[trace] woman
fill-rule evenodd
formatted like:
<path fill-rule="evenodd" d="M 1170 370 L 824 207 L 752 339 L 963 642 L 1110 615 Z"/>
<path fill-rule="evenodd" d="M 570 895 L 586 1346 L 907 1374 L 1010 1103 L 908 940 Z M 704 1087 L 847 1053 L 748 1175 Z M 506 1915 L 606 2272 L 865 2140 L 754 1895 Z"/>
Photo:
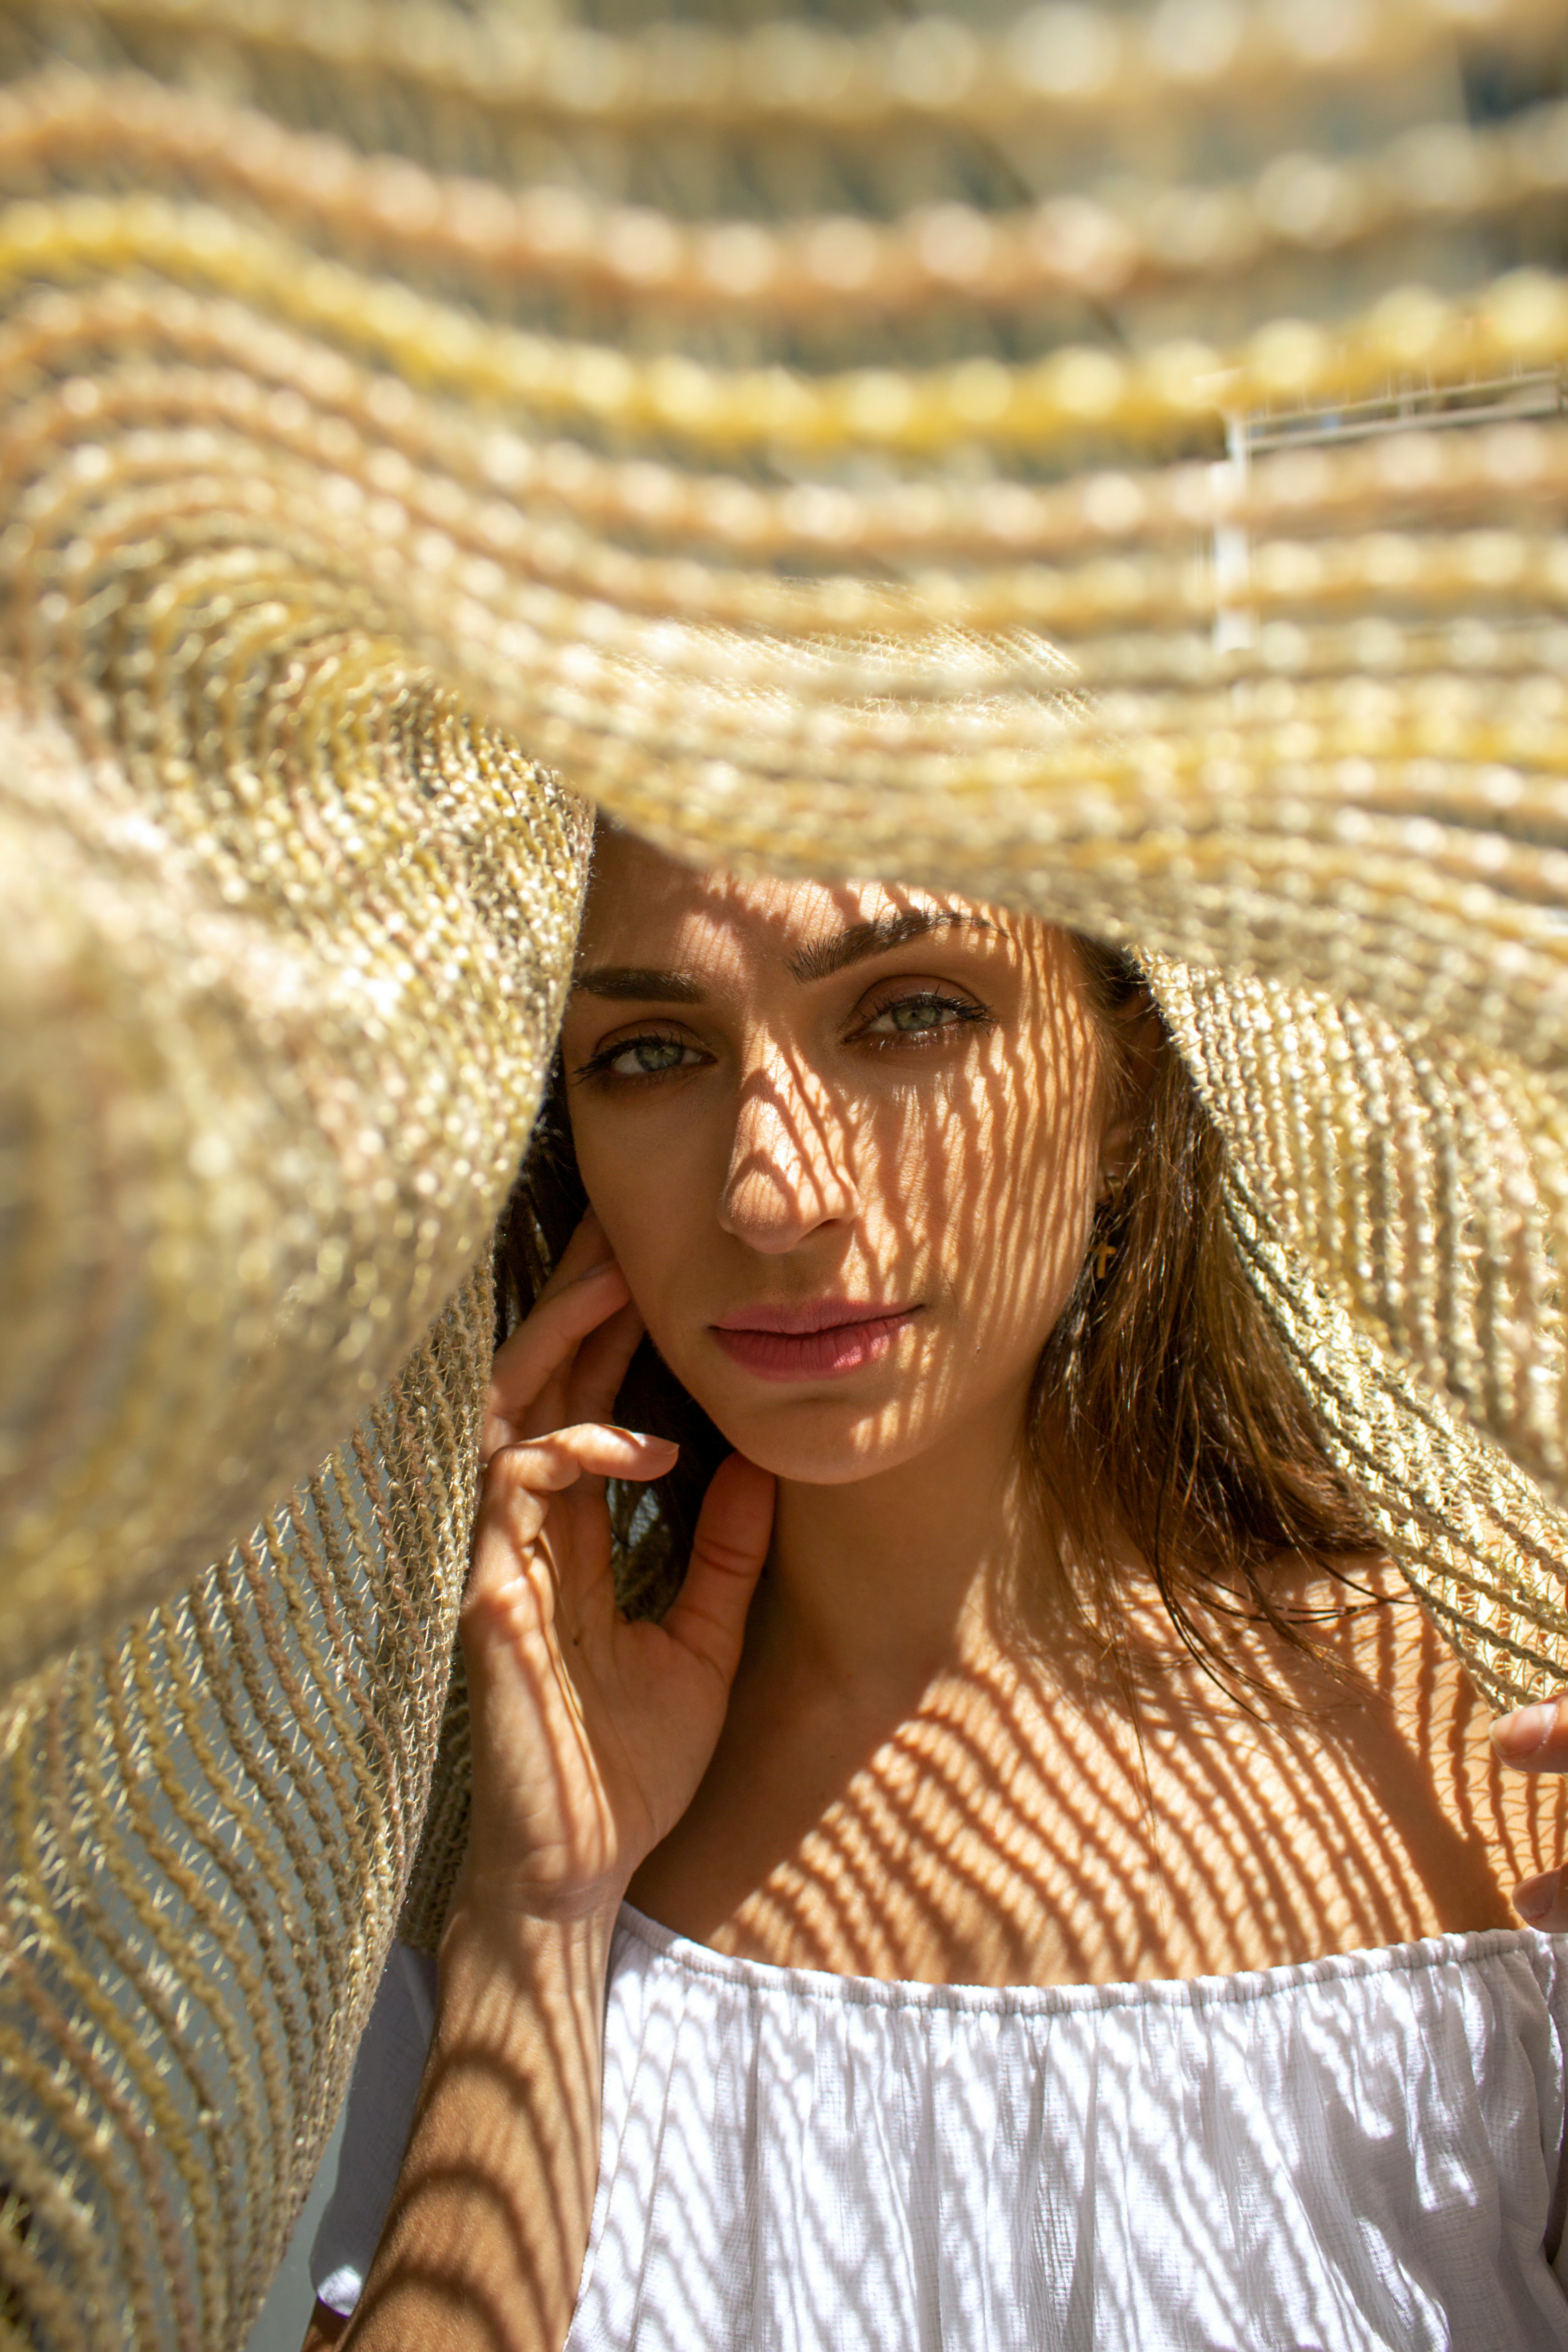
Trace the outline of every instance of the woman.
<path fill-rule="evenodd" d="M 1218 1150 L 1144 992 L 1119 960 L 1025 918 L 921 891 L 716 879 L 615 834 L 601 837 L 562 1054 L 571 1156 L 545 1175 L 592 1205 L 496 1366 L 464 1643 L 476 1736 L 472 1835 L 442 1948 L 434 2043 L 398 2187 L 351 2333 L 355 2352 L 396 2346 L 808 2347 L 1547 2346 L 1568 2344 L 1559 2261 L 1568 1981 L 1542 1930 L 1568 1925 L 1554 1874 L 1568 1737 L 1549 1706 L 1487 1729 L 1460 1670 L 1373 1548 L 1275 1357 L 1218 1222 Z M 349 2124 L 351 2177 L 395 2098 L 365 2058 Z M 637 1395 L 688 1442 L 616 1425 Z"/>

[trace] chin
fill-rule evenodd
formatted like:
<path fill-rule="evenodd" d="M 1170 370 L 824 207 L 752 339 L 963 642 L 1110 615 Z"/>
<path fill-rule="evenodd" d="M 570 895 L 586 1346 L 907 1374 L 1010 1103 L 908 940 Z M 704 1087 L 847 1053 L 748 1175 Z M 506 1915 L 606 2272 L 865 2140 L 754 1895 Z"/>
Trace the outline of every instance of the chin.
<path fill-rule="evenodd" d="M 848 1398 L 802 1397 L 749 1412 L 737 1411 L 733 1392 L 719 1400 L 699 1400 L 731 1446 L 783 1481 L 804 1486 L 837 1486 L 859 1483 L 900 1467 L 924 1453 L 931 1442 L 931 1433 L 900 1427 L 897 1401 L 872 1404 Z"/>

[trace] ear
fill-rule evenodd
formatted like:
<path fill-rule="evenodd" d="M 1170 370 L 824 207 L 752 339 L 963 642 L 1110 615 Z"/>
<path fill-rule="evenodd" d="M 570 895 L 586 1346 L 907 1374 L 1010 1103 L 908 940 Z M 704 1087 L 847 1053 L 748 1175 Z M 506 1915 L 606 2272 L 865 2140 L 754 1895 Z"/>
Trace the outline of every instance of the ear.
<path fill-rule="evenodd" d="M 1135 1141 L 1169 1039 L 1150 990 L 1142 986 L 1105 1017 L 1113 1043 L 1113 1062 L 1107 1073 L 1108 1118 L 1100 1139 L 1099 1198 L 1109 1201 L 1120 1188 L 1129 1171 Z"/>

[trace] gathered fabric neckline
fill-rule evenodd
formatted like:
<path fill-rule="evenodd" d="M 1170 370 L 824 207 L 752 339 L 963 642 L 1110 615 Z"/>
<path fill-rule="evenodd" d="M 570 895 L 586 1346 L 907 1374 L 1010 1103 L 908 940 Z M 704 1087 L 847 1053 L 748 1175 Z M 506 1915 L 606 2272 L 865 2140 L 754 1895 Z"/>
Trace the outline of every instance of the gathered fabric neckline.
<path fill-rule="evenodd" d="M 1192 2008 L 1266 2000 L 1304 1987 L 1537 1952 L 1568 1950 L 1568 1937 L 1548 1937 L 1528 1927 L 1461 1931 L 1236 1972 L 1079 1984 L 987 1986 L 883 1979 L 791 1966 L 725 1954 L 678 1932 L 623 1900 L 619 1916 L 620 1927 L 669 1964 L 682 1970 L 778 1997 L 890 2009 L 922 2009 L 1011 2015 L 1048 2014 L 1149 2007 Z"/>

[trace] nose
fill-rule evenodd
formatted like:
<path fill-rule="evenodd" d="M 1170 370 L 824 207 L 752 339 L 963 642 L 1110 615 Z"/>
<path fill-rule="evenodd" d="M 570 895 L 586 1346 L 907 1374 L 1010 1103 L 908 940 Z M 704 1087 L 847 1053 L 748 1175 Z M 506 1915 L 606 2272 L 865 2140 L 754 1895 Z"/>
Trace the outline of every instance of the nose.
<path fill-rule="evenodd" d="M 782 1056 L 772 1056 L 745 1075 L 741 1087 L 731 1160 L 719 1210 L 721 1226 L 755 1250 L 775 1254 L 789 1251 L 822 1227 L 851 1220 L 860 1206 L 850 1164 L 847 1135 L 823 1092 Z"/>

